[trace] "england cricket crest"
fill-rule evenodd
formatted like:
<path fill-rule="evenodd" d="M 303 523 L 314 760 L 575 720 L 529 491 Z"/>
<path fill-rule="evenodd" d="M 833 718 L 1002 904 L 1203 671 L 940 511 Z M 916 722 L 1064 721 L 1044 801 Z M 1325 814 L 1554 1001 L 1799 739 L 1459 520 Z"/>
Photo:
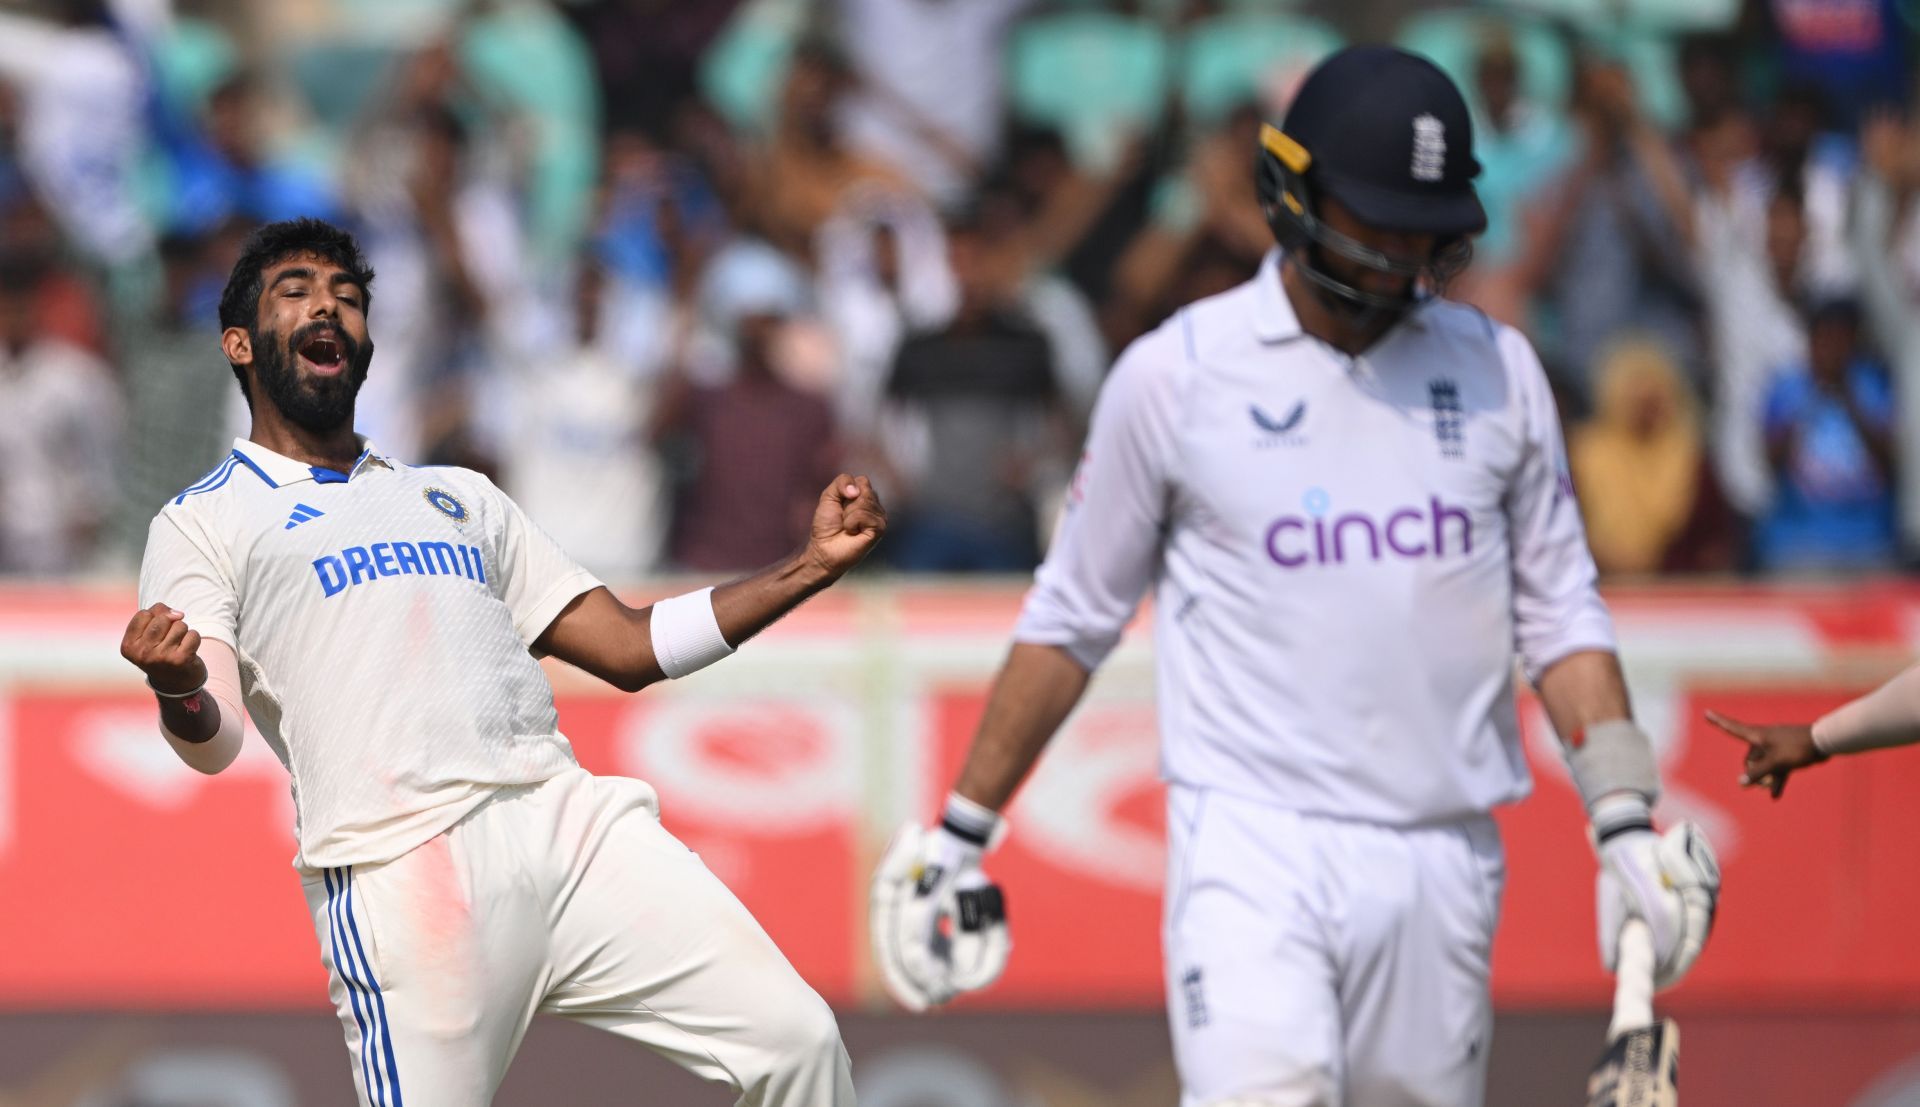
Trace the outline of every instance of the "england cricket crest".
<path fill-rule="evenodd" d="M 1434 432 L 1442 457 L 1457 459 L 1464 457 L 1464 419 L 1458 386 L 1452 379 L 1437 378 L 1429 381 L 1429 390 Z"/>

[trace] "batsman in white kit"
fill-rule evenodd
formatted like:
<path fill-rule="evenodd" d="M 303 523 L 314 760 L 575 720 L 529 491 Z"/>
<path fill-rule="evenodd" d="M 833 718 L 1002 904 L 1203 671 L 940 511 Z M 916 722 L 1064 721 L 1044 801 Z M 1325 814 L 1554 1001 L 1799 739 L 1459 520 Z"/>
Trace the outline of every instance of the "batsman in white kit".
<path fill-rule="evenodd" d="M 353 432 L 353 404 L 372 355 L 367 319 L 373 275 L 350 236 L 315 220 L 265 226 L 249 241 L 221 299 L 222 348 L 253 410 L 252 431 L 213 472 L 163 506 L 152 524 L 141 573 L 140 604 L 121 646 L 157 695 L 163 735 L 186 764 L 219 773 L 240 751 L 243 707 L 293 778 L 299 870 L 364 1106 L 480 1107 L 490 1101 L 535 1012 L 555 1013 L 637 1040 L 700 1076 L 731 1086 L 742 1104 L 794 1107 L 853 1104 L 850 1068 L 833 1015 L 734 896 L 659 821 L 656 793 L 642 781 L 587 774 L 558 729 L 553 692 L 536 658 L 556 656 L 628 692 L 712 663 L 857 564 L 884 531 L 884 514 L 866 479 L 841 476 L 821 495 L 807 542 L 788 560 L 736 582 L 631 609 L 576 564 L 483 475 L 463 468 L 415 467 L 381 454 Z"/>
<path fill-rule="evenodd" d="M 1649 737 L 1635 724 L 1571 486 L 1547 378 L 1523 335 L 1438 295 L 1484 226 L 1468 109 L 1454 84 L 1428 61 L 1389 47 L 1355 47 L 1328 58 L 1305 79 L 1280 126 L 1262 127 L 1256 186 L 1278 244 L 1250 282 L 1182 309 L 1123 353 L 1103 387 L 1059 531 L 1026 599 L 1010 651 L 939 825 L 897 835 L 873 881 L 872 936 L 885 983 L 902 1004 L 919 1010 L 993 981 L 1010 953 L 1004 898 L 981 864 L 1006 827 L 999 815 L 1151 587 L 1169 843 L 1163 938 L 1167 1006 L 1184 1107 L 1466 1107 L 1483 1102 L 1492 1023 L 1488 974 L 1504 879 L 1503 848 L 1490 810 L 1531 790 L 1514 705 L 1514 655 L 1543 700 L 1588 813 L 1598 858 L 1599 947 L 1610 971 L 1626 920 L 1650 925 L 1662 986 L 1684 975 L 1707 938 L 1720 878 L 1706 841 L 1685 824 L 1657 835 L 1650 814 L 1661 784 Z"/>

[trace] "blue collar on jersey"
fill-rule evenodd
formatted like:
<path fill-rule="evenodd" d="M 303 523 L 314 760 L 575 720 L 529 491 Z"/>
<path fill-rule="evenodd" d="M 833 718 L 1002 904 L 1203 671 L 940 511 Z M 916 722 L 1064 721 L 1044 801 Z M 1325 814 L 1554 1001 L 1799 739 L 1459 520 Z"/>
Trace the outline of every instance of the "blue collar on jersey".
<path fill-rule="evenodd" d="M 363 449 L 350 471 L 346 473 L 320 466 L 310 466 L 309 470 L 315 483 L 319 484 L 340 483 L 349 483 L 352 471 L 356 471 L 366 462 L 370 455 L 370 451 Z"/>
<path fill-rule="evenodd" d="M 372 444 L 364 438 L 359 440 L 362 449 L 352 468 L 345 473 L 321 466 L 310 465 L 279 454 L 257 443 L 244 439 L 235 439 L 232 452 L 268 484 L 277 487 L 308 481 L 319 484 L 346 483 L 371 463 L 392 467 L 390 460 L 376 452 Z"/>

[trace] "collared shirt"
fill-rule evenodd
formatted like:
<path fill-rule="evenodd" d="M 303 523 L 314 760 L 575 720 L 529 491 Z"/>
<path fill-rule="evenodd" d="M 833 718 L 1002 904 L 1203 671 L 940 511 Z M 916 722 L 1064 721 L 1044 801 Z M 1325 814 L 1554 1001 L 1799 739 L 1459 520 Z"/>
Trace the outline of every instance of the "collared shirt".
<path fill-rule="evenodd" d="M 1547 380 L 1524 337 L 1467 307 L 1436 300 L 1419 308 L 1361 356 L 1350 357 L 1301 332 L 1272 253 L 1251 282 L 1187 307 L 1125 351 L 1103 388 L 1059 533 L 1026 601 L 1015 639 L 1063 647 L 1091 670 L 1112 648 L 1148 586 L 1154 587 L 1163 774 L 1178 784 L 1214 788 L 1295 809 L 1400 826 L 1469 816 L 1525 795 L 1530 786 L 1512 698 L 1515 650 L 1533 675 L 1576 650 L 1614 648 L 1611 622 L 1598 595 Z"/>
<path fill-rule="evenodd" d="M 293 777 L 300 865 L 312 868 L 381 862 L 399 856 L 449 827 L 500 787 L 542 781 L 576 764 L 569 743 L 558 730 L 552 690 L 529 647 L 571 600 L 598 585 L 484 476 L 458 467 L 409 467 L 366 447 L 349 473 L 308 465 L 239 439 L 222 465 L 166 503 L 151 525 L 139 583 L 142 606 L 163 602 L 182 612 L 190 628 L 236 649 L 248 715 Z"/>

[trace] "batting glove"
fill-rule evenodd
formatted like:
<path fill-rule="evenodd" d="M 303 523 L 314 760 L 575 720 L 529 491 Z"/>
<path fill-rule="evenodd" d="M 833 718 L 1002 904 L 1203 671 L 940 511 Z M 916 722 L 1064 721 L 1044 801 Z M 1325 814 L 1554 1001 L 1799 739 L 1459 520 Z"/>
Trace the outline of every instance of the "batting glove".
<path fill-rule="evenodd" d="M 1011 949 L 1003 892 L 981 871 L 981 857 L 1004 836 L 1004 823 L 994 813 L 957 795 L 950 796 L 941 826 L 925 829 L 909 823 L 896 833 L 874 877 L 870 900 L 870 936 L 885 987 L 897 1002 L 916 1013 L 947 1002 L 960 993 L 984 988 L 994 982 L 1005 968 Z"/>
<path fill-rule="evenodd" d="M 1696 961 L 1712 928 L 1720 885 L 1720 869 L 1709 842 L 1696 825 L 1682 822 L 1662 835 L 1654 834 L 1646 804 L 1637 797 L 1609 797 L 1594 806 L 1594 834 L 1600 861 L 1596 901 L 1602 962 L 1609 973 L 1618 969 L 1618 936 L 1626 921 L 1637 918 L 1646 922 L 1652 934 L 1656 960 L 1655 985 L 1663 990 L 1677 983 Z"/>

